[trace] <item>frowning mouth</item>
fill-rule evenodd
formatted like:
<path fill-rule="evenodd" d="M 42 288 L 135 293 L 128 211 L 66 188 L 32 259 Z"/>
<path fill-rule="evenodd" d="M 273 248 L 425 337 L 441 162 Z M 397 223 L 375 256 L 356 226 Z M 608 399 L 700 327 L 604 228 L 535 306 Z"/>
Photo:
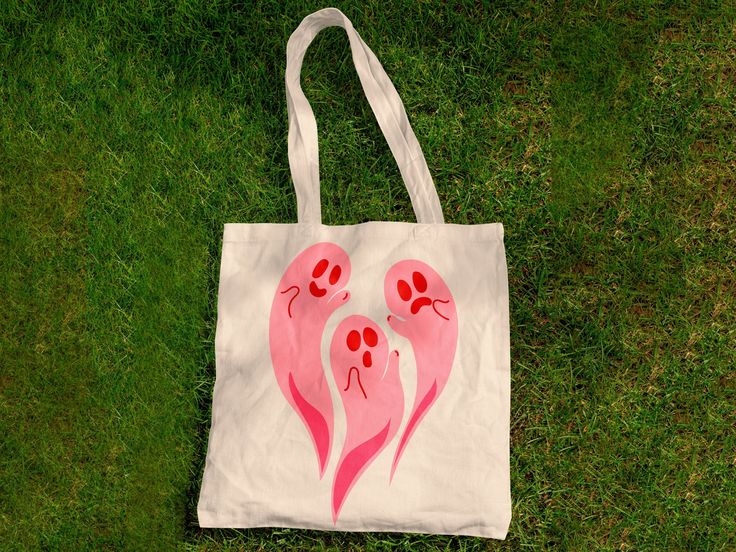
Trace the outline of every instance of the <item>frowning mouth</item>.
<path fill-rule="evenodd" d="M 413 301 L 411 305 L 410 310 L 412 314 L 416 314 L 420 311 L 422 307 L 431 306 L 435 313 L 442 318 L 446 320 L 450 320 L 447 316 L 443 315 L 438 309 L 436 304 L 439 303 L 445 304 L 449 303 L 449 300 L 442 300 L 438 299 L 432 300 L 427 297 L 419 297 Z"/>
<path fill-rule="evenodd" d="M 410 310 L 412 314 L 417 314 L 422 307 L 431 305 L 432 301 L 427 297 L 419 297 L 413 301 L 411 305 Z"/>

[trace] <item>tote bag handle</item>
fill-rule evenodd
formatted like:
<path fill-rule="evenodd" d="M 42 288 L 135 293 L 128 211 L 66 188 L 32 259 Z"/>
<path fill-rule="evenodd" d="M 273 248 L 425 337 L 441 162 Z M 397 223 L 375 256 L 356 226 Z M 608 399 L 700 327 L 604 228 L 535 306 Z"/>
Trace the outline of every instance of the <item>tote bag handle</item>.
<path fill-rule="evenodd" d="M 417 222 L 428 224 L 444 222 L 440 202 L 420 146 L 411 128 L 401 99 L 377 58 L 354 29 L 349 19 L 338 9 L 326 8 L 307 16 L 290 36 L 287 46 L 286 87 L 289 126 L 288 143 L 288 153 L 291 173 L 297 195 L 298 223 L 321 224 L 318 142 L 316 121 L 310 105 L 300 85 L 300 73 L 306 50 L 316 35 L 324 28 L 333 26 L 342 27 L 348 35 L 354 64 L 366 96 L 399 167 L 401 174 L 409 193 Z"/>

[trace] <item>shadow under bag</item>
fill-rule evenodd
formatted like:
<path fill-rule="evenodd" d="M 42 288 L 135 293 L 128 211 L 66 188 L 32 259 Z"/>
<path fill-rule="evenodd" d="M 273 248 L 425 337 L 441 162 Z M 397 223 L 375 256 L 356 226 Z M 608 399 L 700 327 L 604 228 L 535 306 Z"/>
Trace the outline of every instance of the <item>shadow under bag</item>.
<path fill-rule="evenodd" d="M 198 507 L 201 527 L 287 527 L 349 531 L 395 531 L 505 538 L 511 517 L 509 466 L 510 359 L 507 271 L 501 224 L 446 225 L 432 178 L 399 96 L 376 57 L 340 11 L 329 7 L 306 17 L 290 37 L 287 48 L 286 91 L 289 121 L 289 161 L 298 203 L 298 224 L 225 224 L 223 239 L 216 337 L 216 378 L 208 450 Z M 299 83 L 304 53 L 320 29 L 341 26 L 347 34 L 362 87 L 401 171 L 418 223 L 378 222 L 341 226 L 321 224 L 317 130 L 315 117 Z"/>

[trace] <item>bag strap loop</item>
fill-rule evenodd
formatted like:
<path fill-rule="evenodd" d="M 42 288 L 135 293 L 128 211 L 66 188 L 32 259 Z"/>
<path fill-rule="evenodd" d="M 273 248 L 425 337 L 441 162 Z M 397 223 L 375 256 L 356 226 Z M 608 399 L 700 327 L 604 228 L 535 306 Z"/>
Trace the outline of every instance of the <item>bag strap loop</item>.
<path fill-rule="evenodd" d="M 344 28 L 349 38 L 354 64 L 366 96 L 399 167 L 403 179 L 408 190 L 418 223 L 444 223 L 440 202 L 421 148 L 411 127 L 402 102 L 395 88 L 375 55 L 355 31 L 349 19 L 339 9 L 327 8 L 307 16 L 292 34 L 287 44 L 286 91 L 289 124 L 288 153 L 292 179 L 297 193 L 298 223 L 321 223 L 318 141 L 316 120 L 310 105 L 300 85 L 300 74 L 305 52 L 317 34 L 326 27 L 336 26 Z"/>

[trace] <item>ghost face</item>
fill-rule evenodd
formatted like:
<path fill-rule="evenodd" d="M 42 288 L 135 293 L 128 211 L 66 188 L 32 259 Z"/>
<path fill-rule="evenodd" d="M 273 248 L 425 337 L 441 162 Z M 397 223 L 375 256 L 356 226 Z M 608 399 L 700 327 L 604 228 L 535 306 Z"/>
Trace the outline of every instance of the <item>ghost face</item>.
<path fill-rule="evenodd" d="M 423 262 L 416 260 L 404 260 L 393 265 L 386 275 L 384 285 L 384 292 L 388 308 L 397 316 L 407 321 L 414 319 L 435 321 L 439 324 L 450 321 L 455 315 L 455 307 L 453 298 L 447 286 L 437 272 Z"/>
<path fill-rule="evenodd" d="M 278 292 L 282 297 L 282 308 L 289 319 L 307 318 L 313 315 L 329 316 L 334 309 L 349 300 L 349 292 L 344 289 L 350 277 L 351 267 L 347 253 L 336 244 L 323 242 L 313 245 L 302 252 L 293 260 L 282 278 Z"/>

